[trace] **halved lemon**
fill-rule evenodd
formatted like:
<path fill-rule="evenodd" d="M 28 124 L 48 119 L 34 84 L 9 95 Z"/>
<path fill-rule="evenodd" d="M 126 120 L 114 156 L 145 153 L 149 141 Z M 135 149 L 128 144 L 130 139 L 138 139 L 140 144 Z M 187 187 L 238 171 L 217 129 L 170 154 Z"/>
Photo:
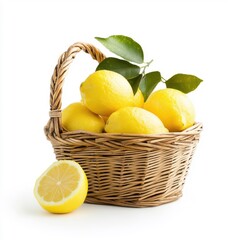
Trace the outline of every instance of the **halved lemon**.
<path fill-rule="evenodd" d="M 67 213 L 72 211 L 76 209 L 82 205 L 87 195 L 88 187 L 88 181 L 85 172 L 77 162 L 68 160 L 62 160 L 53 163 L 36 181 L 34 189 L 34 194 L 40 205 L 46 210 L 53 213 Z"/>

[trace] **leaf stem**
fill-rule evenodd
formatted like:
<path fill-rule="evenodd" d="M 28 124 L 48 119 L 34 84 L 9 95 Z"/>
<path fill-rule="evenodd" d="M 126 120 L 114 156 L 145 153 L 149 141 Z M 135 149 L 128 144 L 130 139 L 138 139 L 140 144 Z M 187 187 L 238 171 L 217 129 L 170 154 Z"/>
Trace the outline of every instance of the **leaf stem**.
<path fill-rule="evenodd" d="M 143 77 L 145 74 L 146 68 L 150 66 L 150 65 L 153 61 L 153 58 L 151 61 L 147 62 L 146 62 L 141 66 L 139 67 L 142 68 L 143 68 L 142 73 Z"/>
<path fill-rule="evenodd" d="M 139 67 L 141 68 L 145 68 L 149 66 L 153 61 L 152 59 L 151 61 L 147 62 L 145 62 L 142 64 L 143 65 Z"/>
<path fill-rule="evenodd" d="M 161 75 L 161 79 L 164 84 L 167 80 L 163 77 Z"/>

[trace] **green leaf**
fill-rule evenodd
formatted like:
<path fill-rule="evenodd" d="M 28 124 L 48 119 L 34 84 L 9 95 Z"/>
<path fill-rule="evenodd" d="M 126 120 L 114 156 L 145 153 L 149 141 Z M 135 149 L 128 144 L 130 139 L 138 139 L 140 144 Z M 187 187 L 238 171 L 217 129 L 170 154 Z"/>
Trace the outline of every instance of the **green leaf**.
<path fill-rule="evenodd" d="M 145 102 L 149 96 L 154 89 L 161 80 L 161 76 L 160 72 L 156 71 L 148 73 L 142 78 L 142 79 L 140 83 L 139 87 L 143 94 L 144 98 Z"/>
<path fill-rule="evenodd" d="M 185 93 L 188 93 L 196 89 L 198 86 L 203 80 L 193 75 L 185 74 L 177 74 L 173 76 L 170 79 L 165 82 L 167 88 L 173 88 L 181 91 Z"/>
<path fill-rule="evenodd" d="M 137 77 L 130 79 L 128 79 L 128 81 L 130 84 L 133 90 L 134 95 L 135 95 L 139 87 L 139 84 L 142 78 L 142 74 L 138 75 Z"/>
<path fill-rule="evenodd" d="M 131 38 L 123 35 L 112 35 L 107 38 L 95 37 L 98 41 L 104 45 L 107 49 L 126 60 L 137 63 L 143 63 L 144 59 L 144 56 L 143 51 L 141 46 Z"/>
<path fill-rule="evenodd" d="M 118 73 L 124 76 L 125 78 L 130 79 L 134 78 L 138 76 L 140 71 L 140 67 L 136 65 L 130 63 L 124 60 L 119 59 L 111 57 L 104 59 L 97 67 L 96 71 L 99 70 L 110 70 Z"/>

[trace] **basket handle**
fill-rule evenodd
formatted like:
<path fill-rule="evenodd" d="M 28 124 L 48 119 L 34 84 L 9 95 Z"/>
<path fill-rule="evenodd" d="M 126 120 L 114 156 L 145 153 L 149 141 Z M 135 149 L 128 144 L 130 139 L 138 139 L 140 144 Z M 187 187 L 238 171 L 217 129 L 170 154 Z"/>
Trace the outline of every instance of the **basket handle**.
<path fill-rule="evenodd" d="M 61 121 L 60 119 L 61 117 L 62 95 L 62 88 L 65 77 L 70 65 L 74 59 L 77 53 L 83 50 L 86 53 L 90 54 L 93 59 L 99 62 L 105 59 L 104 54 L 100 52 L 97 48 L 90 44 L 78 42 L 69 47 L 67 51 L 66 51 L 59 57 L 57 65 L 56 65 L 51 79 L 50 90 L 50 110 L 49 114 L 50 118 L 47 124 L 44 129 L 46 136 L 52 140 L 52 137 L 56 137 L 57 135 L 59 138 L 62 131 Z"/>

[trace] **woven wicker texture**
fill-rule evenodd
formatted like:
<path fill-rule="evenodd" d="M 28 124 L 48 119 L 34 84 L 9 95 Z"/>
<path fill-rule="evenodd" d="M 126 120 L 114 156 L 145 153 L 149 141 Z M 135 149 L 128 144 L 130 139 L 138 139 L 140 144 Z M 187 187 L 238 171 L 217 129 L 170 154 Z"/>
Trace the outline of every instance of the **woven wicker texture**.
<path fill-rule="evenodd" d="M 98 204 L 107 204 L 132 207 L 145 207 L 156 206 L 176 200 L 182 195 L 182 190 L 191 161 L 193 155 L 201 133 L 202 127 L 202 123 L 197 123 L 192 127 L 182 132 L 162 134 L 147 135 L 93 133 L 78 131 L 66 132 L 61 125 L 61 107 L 62 85 L 68 69 L 76 54 L 82 50 L 91 55 L 94 60 L 101 62 L 105 57 L 100 51 L 90 44 L 80 43 L 75 43 L 65 52 L 61 55 L 55 68 L 51 81 L 50 106 L 50 118 L 45 128 L 45 134 L 52 144 L 57 160 L 73 160 L 79 163 L 86 173 L 89 183 L 89 190 L 86 202 Z"/>

